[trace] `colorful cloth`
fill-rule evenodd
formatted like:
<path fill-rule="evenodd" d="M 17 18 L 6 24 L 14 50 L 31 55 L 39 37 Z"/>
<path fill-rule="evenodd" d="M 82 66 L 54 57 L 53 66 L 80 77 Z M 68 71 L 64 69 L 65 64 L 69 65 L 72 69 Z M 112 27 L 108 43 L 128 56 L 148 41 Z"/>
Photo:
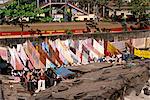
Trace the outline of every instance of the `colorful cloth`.
<path fill-rule="evenodd" d="M 7 48 L 4 47 L 0 47 L 0 55 L 2 59 L 8 61 L 8 53 Z"/>

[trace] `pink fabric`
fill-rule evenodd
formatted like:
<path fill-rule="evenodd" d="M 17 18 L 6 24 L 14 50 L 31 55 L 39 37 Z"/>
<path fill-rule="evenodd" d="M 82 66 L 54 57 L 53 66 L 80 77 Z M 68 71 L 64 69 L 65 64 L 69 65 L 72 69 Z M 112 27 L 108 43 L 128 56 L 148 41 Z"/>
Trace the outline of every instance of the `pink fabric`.
<path fill-rule="evenodd" d="M 0 55 L 2 58 L 2 59 L 7 61 L 8 60 L 8 56 L 7 53 L 8 55 L 7 48 L 3 47 L 0 47 Z"/>
<path fill-rule="evenodd" d="M 83 45 L 93 54 L 93 56 L 97 58 L 102 57 L 102 54 L 97 51 L 97 50 L 93 48 L 91 44 L 86 44 L 84 41 Z M 91 56 L 91 58 L 92 58 L 92 57 Z"/>
<path fill-rule="evenodd" d="M 21 61 L 15 48 L 13 48 L 13 51 L 15 55 L 16 65 L 16 70 L 23 70 L 25 68 Z"/>
<path fill-rule="evenodd" d="M 27 56 L 22 45 L 20 44 L 18 44 L 17 47 L 17 51 L 18 55 L 21 59 L 22 60 L 24 65 L 26 66 L 26 63 L 29 58 Z"/>
<path fill-rule="evenodd" d="M 10 58 L 10 63 L 13 67 L 15 71 L 16 69 L 16 60 L 15 55 L 13 51 L 13 49 L 9 48 L 8 49 L 11 57 Z"/>

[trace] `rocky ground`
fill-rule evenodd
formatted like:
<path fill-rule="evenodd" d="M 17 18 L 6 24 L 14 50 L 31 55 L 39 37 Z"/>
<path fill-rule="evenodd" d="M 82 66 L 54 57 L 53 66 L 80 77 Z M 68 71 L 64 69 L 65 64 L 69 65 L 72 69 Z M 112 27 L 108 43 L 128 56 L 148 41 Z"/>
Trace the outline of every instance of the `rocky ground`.
<path fill-rule="evenodd" d="M 140 60 L 136 60 L 124 65 L 114 65 L 106 63 L 95 63 L 87 65 L 84 65 L 73 67 L 68 68 L 77 73 L 78 73 L 78 77 L 74 79 L 61 81 L 61 83 L 37 94 L 35 94 L 31 96 L 28 91 L 25 90 L 21 85 L 17 83 L 13 84 L 13 88 L 10 88 L 10 79 L 2 76 L 0 78 L 2 81 L 1 88 L 2 92 L 0 92 L 0 95 L 3 96 L 2 99 L 7 100 L 58 100 L 62 99 L 67 100 L 72 100 L 76 99 L 85 100 L 133 100 L 149 100 L 150 96 L 144 94 L 143 88 L 148 87 L 150 86 L 148 82 L 149 77 L 150 61 L 150 60 L 138 61 Z M 148 91 L 144 92 L 147 94 L 150 92 Z"/>
<path fill-rule="evenodd" d="M 150 63 L 149 61 L 144 61 L 146 62 L 140 61 L 136 61 L 134 62 L 129 64 L 125 66 L 123 65 L 116 65 L 114 66 L 110 64 L 101 63 L 97 63 L 91 64 L 84 66 L 80 66 L 73 68 L 72 66 L 71 70 L 82 73 L 82 75 L 76 79 L 63 81 L 59 84 L 58 85 L 38 94 L 34 97 L 38 100 L 55 100 L 59 99 L 70 100 L 78 99 L 85 100 L 115 100 L 119 99 L 123 100 L 124 96 L 126 100 L 136 100 L 134 99 L 133 94 L 133 91 L 135 91 L 136 95 L 140 95 L 135 97 L 137 97 L 137 99 L 141 94 L 142 96 L 141 91 L 144 86 L 147 82 L 149 78 L 149 74 L 148 70 Z"/>

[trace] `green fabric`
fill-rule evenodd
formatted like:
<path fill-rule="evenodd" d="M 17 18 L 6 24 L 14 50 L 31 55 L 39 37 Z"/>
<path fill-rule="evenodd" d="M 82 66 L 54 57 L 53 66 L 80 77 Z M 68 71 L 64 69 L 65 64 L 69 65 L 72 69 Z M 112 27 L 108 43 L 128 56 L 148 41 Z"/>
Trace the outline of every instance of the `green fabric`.
<path fill-rule="evenodd" d="M 125 25 L 126 23 L 126 18 L 124 17 L 122 17 L 121 20 L 122 25 Z"/>

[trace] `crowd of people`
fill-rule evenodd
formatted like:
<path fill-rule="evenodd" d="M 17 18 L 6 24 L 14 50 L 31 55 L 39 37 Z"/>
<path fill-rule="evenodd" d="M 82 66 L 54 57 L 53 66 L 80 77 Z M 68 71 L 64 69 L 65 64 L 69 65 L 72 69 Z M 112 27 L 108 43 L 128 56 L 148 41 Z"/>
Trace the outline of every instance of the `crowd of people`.
<path fill-rule="evenodd" d="M 31 94 L 37 93 L 43 90 L 45 90 L 45 88 L 48 88 L 52 86 L 56 85 L 56 83 L 60 82 L 60 81 L 59 77 L 58 79 L 56 74 L 52 69 L 48 68 L 47 70 L 43 69 L 37 69 L 36 71 L 36 69 L 29 71 L 24 70 L 20 71 L 18 71 L 12 70 L 11 75 L 15 77 L 15 81 L 16 81 L 20 82 L 22 86 L 23 86 L 29 91 L 30 91 Z"/>

